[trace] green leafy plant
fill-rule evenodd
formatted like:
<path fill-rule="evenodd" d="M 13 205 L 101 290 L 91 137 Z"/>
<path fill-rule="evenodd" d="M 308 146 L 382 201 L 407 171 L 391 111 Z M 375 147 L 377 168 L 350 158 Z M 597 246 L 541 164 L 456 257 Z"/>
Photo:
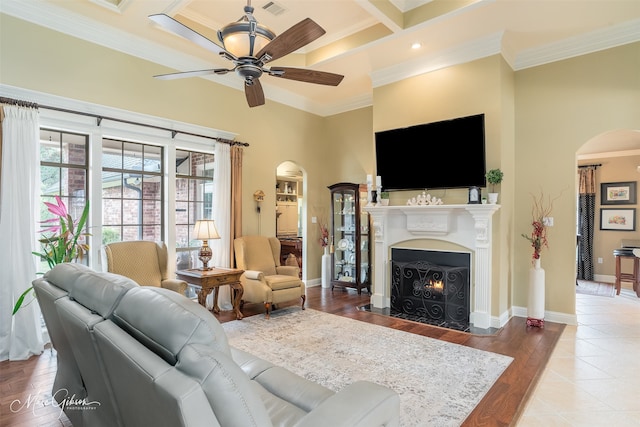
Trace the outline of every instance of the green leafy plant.
<path fill-rule="evenodd" d="M 495 185 L 499 184 L 502 182 L 504 174 L 503 173 L 500 169 L 490 169 L 485 175 L 487 181 L 491 186 L 491 192 L 495 192 Z"/>
<path fill-rule="evenodd" d="M 383 199 L 389 199 L 390 195 L 389 192 L 384 191 L 380 193 L 380 198 Z"/>
<path fill-rule="evenodd" d="M 89 245 L 86 242 L 86 237 L 92 235 L 83 231 L 85 225 L 89 214 L 89 202 L 86 203 L 79 219 L 75 222 L 69 213 L 65 204 L 59 196 L 55 196 L 56 203 L 44 202 L 53 217 L 40 222 L 45 228 L 41 230 L 42 235 L 39 241 L 41 245 L 41 252 L 31 252 L 35 255 L 46 261 L 50 269 L 56 265 L 61 263 L 82 260 L 89 249 Z M 12 313 L 15 314 L 23 305 L 25 299 L 34 288 L 30 287 L 22 293 L 17 300 Z M 45 233 L 51 233 L 49 236 Z"/>

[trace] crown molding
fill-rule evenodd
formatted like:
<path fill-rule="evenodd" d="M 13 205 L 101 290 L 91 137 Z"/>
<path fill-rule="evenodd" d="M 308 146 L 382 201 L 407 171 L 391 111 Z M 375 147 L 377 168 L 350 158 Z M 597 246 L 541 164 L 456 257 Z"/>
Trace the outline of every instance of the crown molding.
<path fill-rule="evenodd" d="M 623 45 L 640 41 L 640 18 L 620 24 L 597 30 L 578 36 L 571 37 L 561 41 L 525 50 L 515 56 L 515 60 L 513 68 L 516 71 L 550 63 Z"/>
<path fill-rule="evenodd" d="M 362 95 L 357 96 L 329 105 L 324 106 L 318 109 L 316 114 L 325 117 L 347 112 L 371 106 L 373 105 L 373 93 L 367 93 Z"/>

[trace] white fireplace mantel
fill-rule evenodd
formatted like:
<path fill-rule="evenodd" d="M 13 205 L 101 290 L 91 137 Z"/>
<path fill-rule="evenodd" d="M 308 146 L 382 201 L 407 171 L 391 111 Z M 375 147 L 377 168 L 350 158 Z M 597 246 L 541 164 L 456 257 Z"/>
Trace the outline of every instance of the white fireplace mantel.
<path fill-rule="evenodd" d="M 461 204 L 455 205 L 404 206 L 366 206 L 362 208 L 371 215 L 375 253 L 373 261 L 375 273 L 372 278 L 372 291 L 371 304 L 377 308 L 386 308 L 390 306 L 390 247 L 404 241 L 416 239 L 435 239 L 454 243 L 470 249 L 475 255 L 472 289 L 472 310 L 470 320 L 473 326 L 484 329 L 491 327 L 491 299 L 492 217 L 501 205 L 487 204 Z"/>

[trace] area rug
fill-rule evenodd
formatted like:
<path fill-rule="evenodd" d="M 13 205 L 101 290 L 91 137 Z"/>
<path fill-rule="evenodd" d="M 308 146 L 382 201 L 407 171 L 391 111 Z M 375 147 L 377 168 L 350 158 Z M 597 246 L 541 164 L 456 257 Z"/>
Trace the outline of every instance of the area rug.
<path fill-rule="evenodd" d="M 599 282 L 582 280 L 577 280 L 576 293 L 580 294 L 600 296 L 609 297 L 615 297 L 615 285 L 610 283 Z"/>
<path fill-rule="evenodd" d="M 513 359 L 509 357 L 322 312 L 311 309 L 291 308 L 273 311 L 270 321 L 259 315 L 222 324 L 232 346 L 244 350 L 336 391 L 357 380 L 369 380 L 386 386 L 396 391 L 401 398 L 401 426 L 459 426 L 476 406 Z"/>

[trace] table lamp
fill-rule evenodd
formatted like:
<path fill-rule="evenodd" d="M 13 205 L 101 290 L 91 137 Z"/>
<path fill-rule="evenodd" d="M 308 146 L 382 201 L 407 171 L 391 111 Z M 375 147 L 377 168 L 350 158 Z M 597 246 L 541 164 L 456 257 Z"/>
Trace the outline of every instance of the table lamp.
<path fill-rule="evenodd" d="M 203 264 L 202 270 L 209 270 L 213 268 L 207 266 L 212 257 L 212 251 L 208 244 L 208 239 L 221 239 L 216 228 L 214 220 L 197 220 L 195 224 L 193 233 L 195 239 L 202 240 L 203 244 L 199 251 L 199 258 Z"/>

